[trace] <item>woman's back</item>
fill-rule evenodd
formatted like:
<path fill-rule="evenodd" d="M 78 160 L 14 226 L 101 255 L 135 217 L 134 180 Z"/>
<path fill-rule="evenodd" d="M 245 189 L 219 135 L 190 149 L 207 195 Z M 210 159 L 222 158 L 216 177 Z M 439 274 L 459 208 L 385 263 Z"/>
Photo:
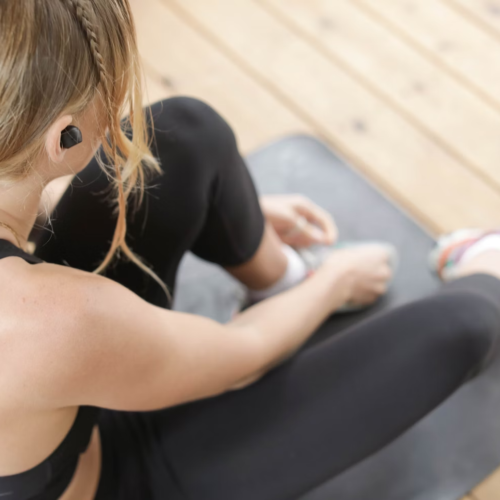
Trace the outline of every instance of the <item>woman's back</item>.
<path fill-rule="evenodd" d="M 37 497 L 42 493 L 54 498 L 59 497 L 68 487 L 77 468 L 80 456 L 87 448 L 98 417 L 98 409 L 90 407 L 68 407 L 54 408 L 44 396 L 40 373 L 29 369 L 43 363 L 44 349 L 51 348 L 44 339 L 43 322 L 38 315 L 39 311 L 33 304 L 42 300 L 31 282 L 34 270 L 29 264 L 43 265 L 41 260 L 23 252 L 6 240 L 0 240 L 0 439 L 0 496 L 14 500 Z M 82 498 L 84 491 L 80 486 L 77 498 Z M 70 500 L 74 497 L 69 493 L 65 498 Z M 45 335 L 50 343 L 50 335 Z"/>

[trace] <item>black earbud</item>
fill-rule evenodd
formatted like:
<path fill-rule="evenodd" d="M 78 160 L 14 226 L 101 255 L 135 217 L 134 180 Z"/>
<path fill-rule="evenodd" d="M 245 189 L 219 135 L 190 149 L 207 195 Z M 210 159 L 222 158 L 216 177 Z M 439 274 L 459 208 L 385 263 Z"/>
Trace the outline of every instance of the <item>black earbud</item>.
<path fill-rule="evenodd" d="M 69 149 L 81 143 L 83 139 L 81 131 L 76 127 L 70 125 L 63 130 L 61 134 L 61 140 L 60 144 L 62 149 Z"/>

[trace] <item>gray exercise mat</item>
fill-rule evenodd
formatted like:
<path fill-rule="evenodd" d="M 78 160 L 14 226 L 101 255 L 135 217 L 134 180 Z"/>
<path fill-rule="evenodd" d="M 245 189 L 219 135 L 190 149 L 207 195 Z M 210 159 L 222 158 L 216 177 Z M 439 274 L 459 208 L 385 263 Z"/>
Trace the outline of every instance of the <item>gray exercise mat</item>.
<path fill-rule="evenodd" d="M 485 373 L 459 391 L 443 405 L 386 448 L 306 495 L 300 500 L 458 500 L 500 465 L 500 362 L 498 358 Z M 259 193 L 302 193 L 333 214 L 340 230 L 340 240 L 385 240 L 397 245 L 401 255 L 400 267 L 390 293 L 374 307 L 362 313 L 334 316 L 322 326 L 308 344 L 314 343 L 382 309 L 391 308 L 429 294 L 440 285 L 427 268 L 427 256 L 434 243 L 432 237 L 399 207 L 385 196 L 321 142 L 308 136 L 292 136 L 267 147 L 248 157 L 248 163 Z M 180 266 L 174 309 L 203 315 L 224 322 L 229 320 L 244 292 L 240 284 L 216 267 L 188 254 Z"/>

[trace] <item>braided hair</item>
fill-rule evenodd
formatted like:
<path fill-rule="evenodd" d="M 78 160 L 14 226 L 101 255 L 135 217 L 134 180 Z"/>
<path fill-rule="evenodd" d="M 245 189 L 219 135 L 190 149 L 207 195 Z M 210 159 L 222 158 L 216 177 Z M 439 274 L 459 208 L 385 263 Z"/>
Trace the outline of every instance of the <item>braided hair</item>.
<path fill-rule="evenodd" d="M 139 257 L 135 255 L 126 242 L 127 223 L 125 215 L 127 211 L 127 200 L 138 180 L 143 187 L 144 183 L 143 169 L 136 169 L 124 180 L 120 166 L 121 162 L 119 157 L 117 139 L 123 139 L 124 135 L 119 125 L 118 110 L 114 104 L 113 91 L 103 55 L 101 45 L 102 41 L 97 32 L 95 20 L 96 16 L 90 0 L 63 0 L 72 6 L 89 45 L 100 85 L 103 91 L 107 109 L 107 114 L 110 132 L 107 156 L 111 158 L 114 168 L 117 185 L 117 201 L 118 213 L 123 215 L 118 220 L 111 247 L 122 251 L 126 257 L 138 265 L 158 283 L 171 301 L 171 296 L 166 286 L 150 268 L 146 266 Z M 115 252 L 110 251 L 97 271 L 103 270 L 110 264 Z M 124 4 L 126 16 L 131 19 L 130 11 L 127 3 Z M 119 145 L 122 150 L 127 144 L 122 140 Z M 133 120 L 134 109 L 130 109 L 130 113 Z M 140 191 L 142 200 L 143 188 Z"/>
<path fill-rule="evenodd" d="M 129 247 L 126 241 L 128 204 L 131 194 L 139 194 L 134 199 L 139 207 L 144 191 L 146 173 L 161 172 L 157 161 L 151 154 L 144 111 L 142 105 L 142 75 L 134 25 L 128 0 L 22 0 L 0 1 L 0 182 L 16 182 L 33 173 L 39 158 L 45 154 L 46 132 L 58 117 L 65 113 L 77 116 L 85 111 L 96 96 L 102 101 L 105 120 L 99 120 L 98 134 L 102 140 L 102 152 L 96 157 L 114 189 L 117 214 L 116 227 L 108 254 L 95 272 L 103 272 L 117 254 L 121 254 L 151 276 L 169 296 L 166 286 L 147 265 Z M 131 140 L 122 127 L 130 129 Z M 122 123 L 121 116 L 126 114 L 130 117 Z"/>

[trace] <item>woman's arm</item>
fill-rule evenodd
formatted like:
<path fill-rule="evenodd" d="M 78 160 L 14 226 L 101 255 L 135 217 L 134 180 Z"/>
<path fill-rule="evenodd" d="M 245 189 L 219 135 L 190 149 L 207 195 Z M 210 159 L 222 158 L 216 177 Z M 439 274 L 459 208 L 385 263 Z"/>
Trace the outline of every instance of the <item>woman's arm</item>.
<path fill-rule="evenodd" d="M 44 264 L 32 267 L 37 274 L 33 291 L 43 289 L 43 300 L 38 298 L 35 306 L 38 311 L 37 332 L 30 337 L 36 341 L 36 347 L 29 366 L 24 366 L 23 375 L 33 382 L 30 387 L 39 396 L 34 399 L 48 406 L 92 405 L 115 409 L 137 411 L 154 410 L 220 394 L 256 378 L 295 352 L 327 316 L 349 298 L 353 284 L 352 261 L 337 259 L 336 265 L 326 265 L 315 275 L 293 289 L 251 308 L 226 326 L 198 316 L 169 311 L 151 305 L 111 280 L 81 272 Z M 386 259 L 382 252 L 377 259 L 382 264 Z M 380 265 L 378 278 L 387 271 Z"/>
<path fill-rule="evenodd" d="M 270 370 L 292 356 L 329 315 L 336 309 L 342 306 L 348 299 L 348 273 L 340 270 L 337 276 L 319 272 L 295 288 L 260 303 L 238 315 L 232 322 L 232 327 L 244 327 L 251 328 L 263 337 L 266 349 L 265 356 L 262 361 L 263 366 L 259 370 L 240 380 L 231 389 L 240 389 L 252 384 Z"/>

